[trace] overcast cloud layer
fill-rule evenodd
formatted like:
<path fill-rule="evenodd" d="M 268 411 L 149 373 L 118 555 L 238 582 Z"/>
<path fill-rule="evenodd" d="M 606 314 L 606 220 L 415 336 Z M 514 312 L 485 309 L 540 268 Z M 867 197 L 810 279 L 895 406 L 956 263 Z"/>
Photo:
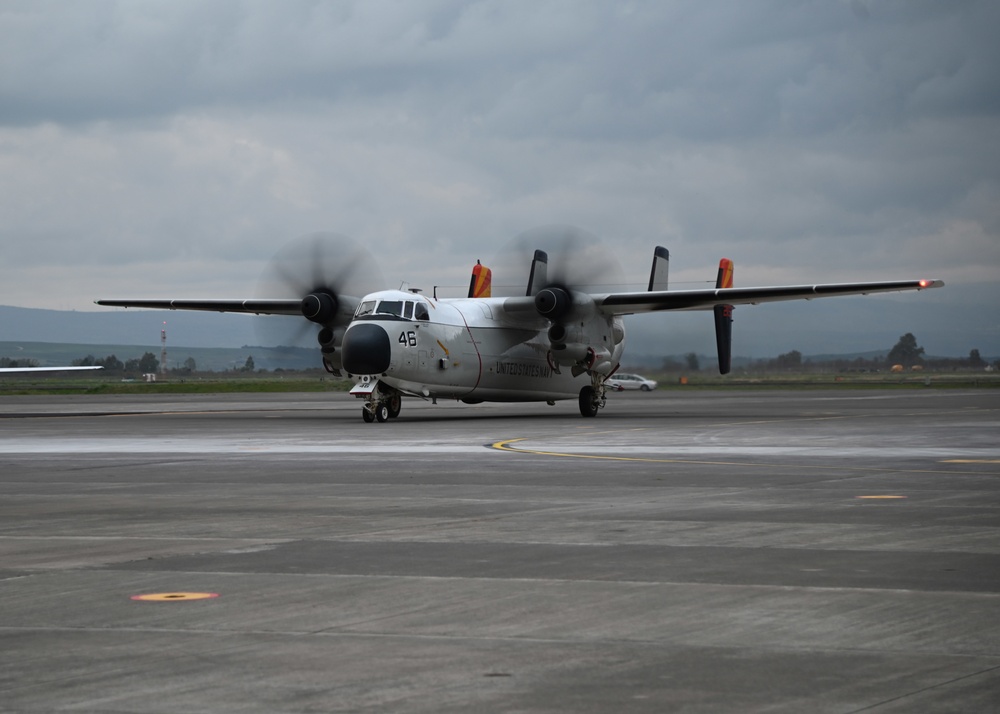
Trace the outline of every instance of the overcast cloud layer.
<path fill-rule="evenodd" d="M 371 245 L 390 284 L 463 286 L 476 258 L 488 263 L 502 243 L 535 225 L 577 224 L 614 245 L 628 276 L 641 289 L 654 245 L 668 246 L 675 288 L 713 278 L 720 255 L 735 259 L 739 285 L 929 277 L 946 279 L 950 287 L 907 299 L 959 304 L 966 285 L 995 298 L 1000 246 L 1000 3 L 988 0 L 633 2 L 379 2 L 58 2 L 0 2 L 0 305 L 88 310 L 98 297 L 253 297 L 264 262 L 287 240 L 318 229 L 342 232 Z M 994 300 L 975 318 L 983 339 L 956 350 L 1000 344 L 1000 313 Z M 497 283 L 524 281 L 517 276 L 494 276 Z"/>

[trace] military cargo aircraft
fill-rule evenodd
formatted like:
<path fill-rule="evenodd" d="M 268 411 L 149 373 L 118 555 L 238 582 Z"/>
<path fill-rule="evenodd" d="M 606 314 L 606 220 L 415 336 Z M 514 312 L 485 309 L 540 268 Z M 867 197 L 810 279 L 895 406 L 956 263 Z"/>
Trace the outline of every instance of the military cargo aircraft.
<path fill-rule="evenodd" d="M 289 276 L 283 267 L 277 268 L 295 287 L 292 297 L 227 300 L 194 300 L 100 299 L 97 305 L 298 316 L 318 326 L 317 338 L 326 370 L 356 381 L 351 393 L 364 402 L 360 413 L 365 422 L 385 422 L 399 416 L 403 396 L 427 400 L 452 399 L 471 404 L 483 402 L 548 402 L 576 399 L 582 416 L 593 417 L 606 405 L 606 382 L 620 366 L 627 339 L 622 316 L 639 313 L 688 310 L 710 310 L 714 316 L 720 373 L 730 372 L 733 306 L 777 301 L 938 288 L 944 281 L 923 279 L 833 284 L 733 287 L 733 261 L 721 259 L 714 288 L 667 290 L 668 250 L 656 246 L 646 290 L 601 292 L 582 287 L 557 266 L 550 270 L 548 252 L 537 248 L 524 268 L 528 280 L 520 295 L 493 297 L 491 269 L 476 262 L 466 298 L 442 298 L 406 288 L 365 293 L 349 284 L 364 278 L 364 272 L 352 260 L 329 276 L 317 267 L 323 251 L 315 248 L 311 279 Z M 317 247 L 324 236 L 311 236 Z"/>

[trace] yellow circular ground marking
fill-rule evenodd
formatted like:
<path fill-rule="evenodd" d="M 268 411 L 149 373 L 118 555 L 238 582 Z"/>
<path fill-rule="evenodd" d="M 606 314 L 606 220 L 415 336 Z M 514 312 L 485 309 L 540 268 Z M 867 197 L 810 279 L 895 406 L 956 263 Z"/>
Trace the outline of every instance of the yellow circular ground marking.
<path fill-rule="evenodd" d="M 903 495 L 866 495 L 864 496 L 856 496 L 856 499 L 869 500 L 887 500 L 902 499 L 906 499 L 907 497 Z"/>
<path fill-rule="evenodd" d="M 170 593 L 160 593 L 144 594 L 131 596 L 131 600 L 146 601 L 162 601 L 195 600 L 207 599 L 219 597 L 219 593 L 193 592 L 174 592 Z"/>

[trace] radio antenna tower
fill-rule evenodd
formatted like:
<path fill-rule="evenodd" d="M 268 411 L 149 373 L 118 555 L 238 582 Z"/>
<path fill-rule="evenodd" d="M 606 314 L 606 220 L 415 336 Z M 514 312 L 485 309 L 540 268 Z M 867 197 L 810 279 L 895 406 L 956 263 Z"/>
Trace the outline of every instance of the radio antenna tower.
<path fill-rule="evenodd" d="M 166 338 L 166 321 L 164 321 L 161 331 L 161 345 L 160 368 L 160 373 L 165 376 L 167 372 L 167 361 Z"/>

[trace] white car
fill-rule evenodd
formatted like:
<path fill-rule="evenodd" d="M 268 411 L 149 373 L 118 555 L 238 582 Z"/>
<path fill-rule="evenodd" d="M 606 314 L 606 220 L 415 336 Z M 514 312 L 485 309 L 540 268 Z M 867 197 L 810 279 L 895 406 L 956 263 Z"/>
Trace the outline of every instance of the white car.
<path fill-rule="evenodd" d="M 608 388 L 614 391 L 622 391 L 635 389 L 648 392 L 657 388 L 657 382 L 636 374 L 618 373 L 607 379 L 605 383 Z"/>

